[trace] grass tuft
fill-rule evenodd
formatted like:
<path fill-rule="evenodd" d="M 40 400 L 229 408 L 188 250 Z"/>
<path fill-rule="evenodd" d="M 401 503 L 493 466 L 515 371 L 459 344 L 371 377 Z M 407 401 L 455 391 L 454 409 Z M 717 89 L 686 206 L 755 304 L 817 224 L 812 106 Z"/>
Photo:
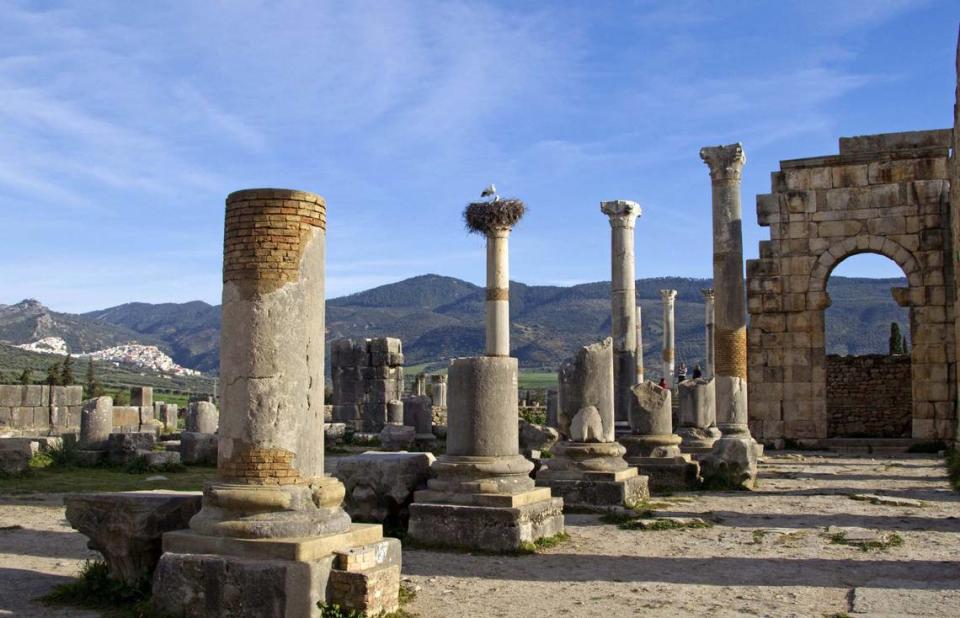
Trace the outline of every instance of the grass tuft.
<path fill-rule="evenodd" d="M 893 533 L 889 535 L 882 541 L 854 541 L 847 539 L 846 533 L 840 532 L 829 536 L 831 544 L 845 545 L 859 548 L 863 551 L 883 551 L 893 547 L 897 547 L 903 545 L 903 539 L 899 534 Z"/>
<path fill-rule="evenodd" d="M 158 618 L 157 614 L 149 604 L 150 580 L 145 580 L 134 587 L 110 577 L 107 565 L 101 561 L 87 561 L 82 566 L 79 576 L 75 581 L 60 585 L 40 599 L 46 605 L 70 606 L 103 611 L 105 616 L 112 618 Z"/>

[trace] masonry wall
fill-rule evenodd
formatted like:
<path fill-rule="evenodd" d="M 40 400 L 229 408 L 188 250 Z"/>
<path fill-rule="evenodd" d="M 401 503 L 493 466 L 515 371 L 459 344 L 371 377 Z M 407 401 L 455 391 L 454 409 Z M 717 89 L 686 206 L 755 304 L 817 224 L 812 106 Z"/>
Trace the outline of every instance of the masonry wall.
<path fill-rule="evenodd" d="M 907 438 L 911 436 L 912 420 L 911 359 L 909 355 L 894 356 L 882 355 L 847 356 L 828 355 L 826 359 L 826 393 L 828 437 L 864 437 Z"/>
<path fill-rule="evenodd" d="M 14 385 L 0 385 L 0 431 L 46 432 L 52 429 L 61 430 L 75 430 L 79 428 L 83 396 L 82 386 Z"/>

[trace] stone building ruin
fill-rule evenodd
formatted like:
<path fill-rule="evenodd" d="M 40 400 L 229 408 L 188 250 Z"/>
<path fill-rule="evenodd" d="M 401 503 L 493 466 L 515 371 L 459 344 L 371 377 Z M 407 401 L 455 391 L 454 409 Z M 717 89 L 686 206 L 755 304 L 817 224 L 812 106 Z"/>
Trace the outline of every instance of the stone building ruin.
<path fill-rule="evenodd" d="M 403 358 L 401 339 L 387 337 L 360 340 L 342 339 L 331 342 L 331 373 L 333 389 L 333 421 L 345 423 L 352 430 L 364 432 L 379 432 L 388 421 L 388 403 L 402 399 L 404 387 Z"/>
<path fill-rule="evenodd" d="M 954 253 L 953 217 L 950 196 L 952 130 L 948 129 L 841 138 L 837 155 L 781 161 L 780 170 L 772 174 L 772 193 L 757 196 L 758 224 L 770 228 L 770 240 L 760 242 L 760 258 L 747 261 L 749 328 L 748 332 L 750 430 L 767 442 L 785 438 L 809 441 L 831 439 L 828 405 L 824 310 L 832 304 L 826 288 L 832 269 L 849 256 L 870 252 L 888 257 L 901 267 L 909 285 L 891 290 L 897 303 L 909 308 L 912 348 L 912 414 L 910 438 L 921 440 L 953 440 L 956 433 L 956 365 Z"/>

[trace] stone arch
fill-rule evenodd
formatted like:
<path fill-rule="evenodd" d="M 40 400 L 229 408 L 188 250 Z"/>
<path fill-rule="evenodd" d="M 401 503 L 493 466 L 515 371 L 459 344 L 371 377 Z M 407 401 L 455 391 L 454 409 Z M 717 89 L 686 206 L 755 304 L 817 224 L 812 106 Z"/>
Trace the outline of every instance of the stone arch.
<path fill-rule="evenodd" d="M 827 438 L 826 365 L 824 310 L 831 305 L 826 286 L 833 269 L 844 259 L 860 253 L 879 253 L 901 267 L 909 286 L 892 290 L 896 303 L 910 308 L 912 342 L 912 438 L 921 440 L 954 439 L 957 424 L 954 289 L 950 243 L 951 216 L 948 174 L 950 130 L 842 138 L 839 155 L 781 162 L 781 170 L 772 175 L 773 193 L 757 196 L 758 224 L 770 227 L 770 240 L 760 242 L 760 258 L 747 263 L 748 310 L 751 315 L 748 337 L 749 409 L 751 432 L 767 441 L 787 438 L 815 442 Z"/>

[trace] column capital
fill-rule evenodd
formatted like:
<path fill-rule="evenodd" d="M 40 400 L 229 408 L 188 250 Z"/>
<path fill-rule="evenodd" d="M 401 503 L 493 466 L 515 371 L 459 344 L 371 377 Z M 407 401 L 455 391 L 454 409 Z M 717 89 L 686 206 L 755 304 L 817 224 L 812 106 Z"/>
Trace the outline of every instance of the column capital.
<path fill-rule="evenodd" d="M 612 227 L 633 227 L 638 217 L 642 215 L 642 209 L 636 202 L 625 200 L 613 200 L 609 201 L 605 201 L 600 204 L 601 211 L 608 216 Z"/>
<path fill-rule="evenodd" d="M 715 292 L 713 288 L 706 288 L 700 290 L 703 296 L 706 301 L 714 301 L 715 297 Z"/>
<path fill-rule="evenodd" d="M 677 290 L 667 289 L 663 289 L 659 292 L 664 303 L 673 302 L 677 294 Z"/>
<path fill-rule="evenodd" d="M 743 167 L 746 161 L 746 157 L 741 143 L 729 144 L 731 145 L 703 147 L 700 151 L 700 157 L 709 166 L 712 182 L 740 181 Z"/>

